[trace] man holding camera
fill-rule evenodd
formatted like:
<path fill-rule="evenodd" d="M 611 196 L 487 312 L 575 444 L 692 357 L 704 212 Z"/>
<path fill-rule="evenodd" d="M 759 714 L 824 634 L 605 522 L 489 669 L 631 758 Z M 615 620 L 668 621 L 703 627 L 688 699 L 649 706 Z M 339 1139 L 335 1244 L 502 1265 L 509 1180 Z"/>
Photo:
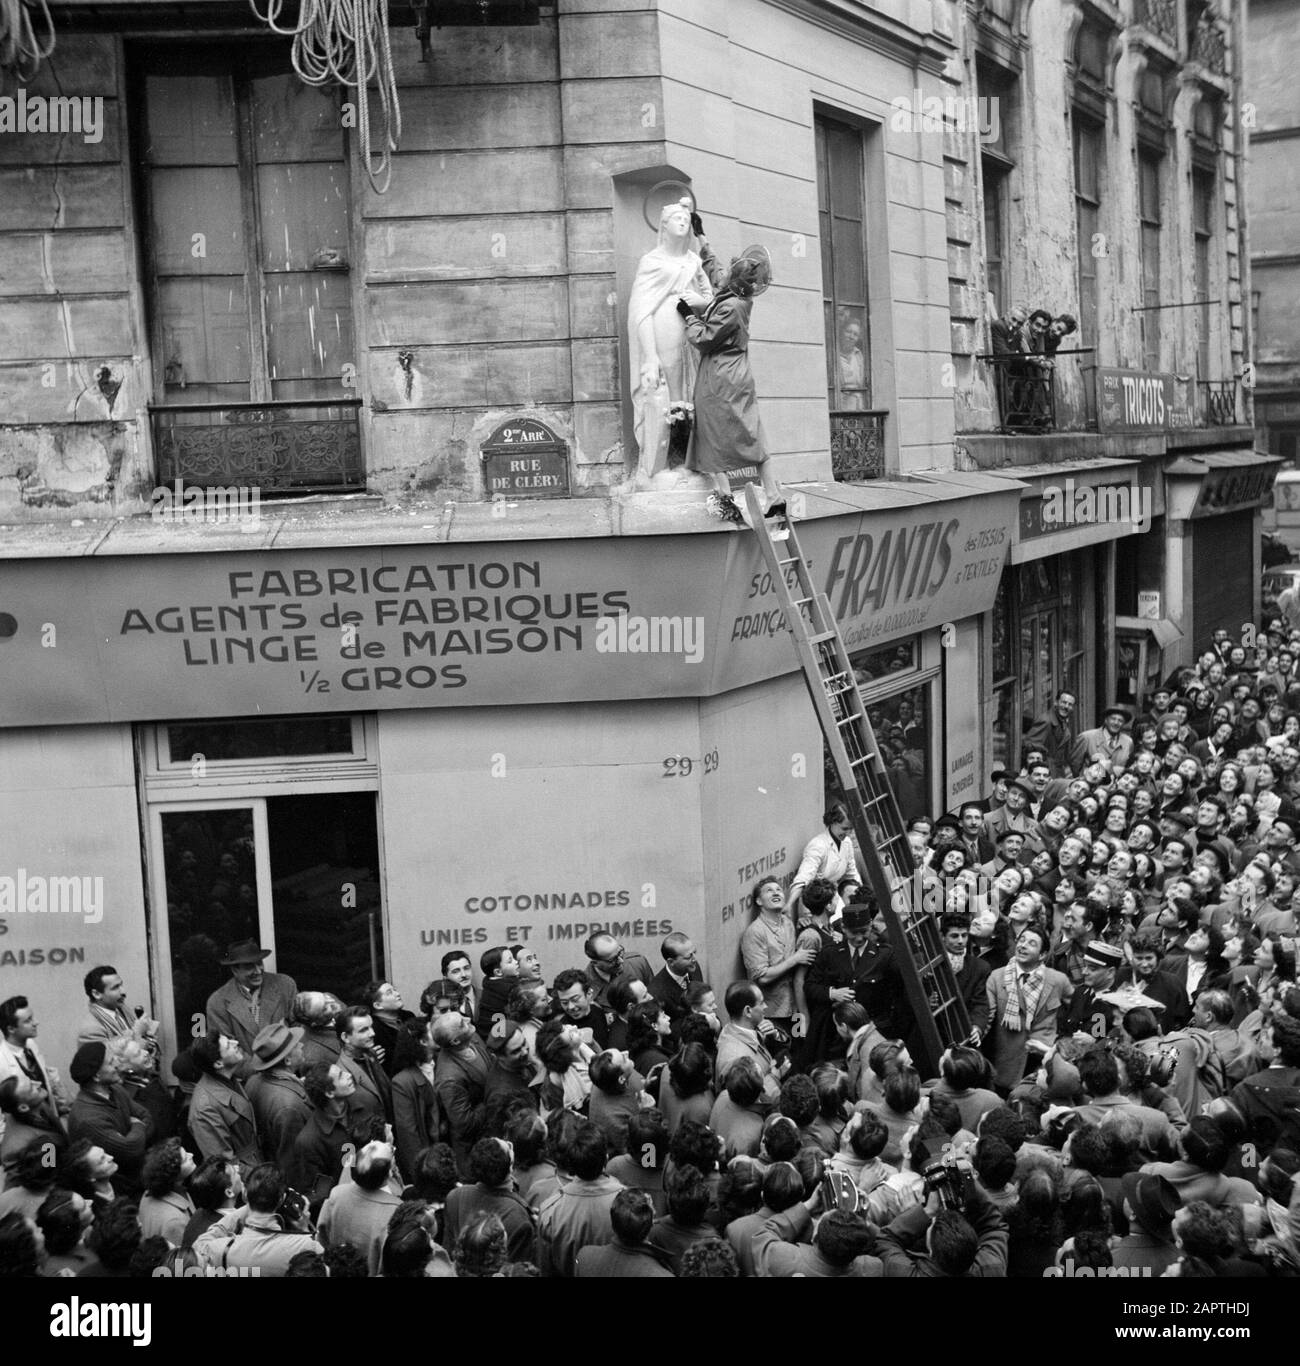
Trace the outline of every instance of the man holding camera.
<path fill-rule="evenodd" d="M 227 1212 L 196 1239 L 194 1250 L 202 1266 L 262 1277 L 285 1277 L 290 1262 L 300 1251 L 323 1252 L 322 1246 L 311 1233 L 307 1199 L 287 1186 L 277 1166 L 267 1162 L 254 1168 L 246 1180 L 247 1206 Z"/>
<path fill-rule="evenodd" d="M 877 1248 L 887 1278 L 995 1278 L 1006 1276 L 1009 1231 L 999 1212 L 976 1183 L 964 1180 L 955 1162 L 937 1158 L 926 1173 L 926 1198 L 923 1206 L 912 1207 L 880 1231 Z"/>

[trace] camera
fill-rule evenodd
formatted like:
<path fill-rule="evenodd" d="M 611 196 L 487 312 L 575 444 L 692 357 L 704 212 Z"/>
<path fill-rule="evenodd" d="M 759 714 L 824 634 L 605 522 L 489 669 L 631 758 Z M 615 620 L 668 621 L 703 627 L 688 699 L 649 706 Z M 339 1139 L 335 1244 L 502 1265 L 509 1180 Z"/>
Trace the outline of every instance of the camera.
<path fill-rule="evenodd" d="M 944 1143 L 944 1151 L 934 1152 L 926 1159 L 921 1169 L 923 1181 L 924 1198 L 928 1200 L 931 1193 L 937 1192 L 943 1209 L 959 1212 L 965 1211 L 974 1186 L 973 1166 L 968 1158 L 952 1154 Z"/>

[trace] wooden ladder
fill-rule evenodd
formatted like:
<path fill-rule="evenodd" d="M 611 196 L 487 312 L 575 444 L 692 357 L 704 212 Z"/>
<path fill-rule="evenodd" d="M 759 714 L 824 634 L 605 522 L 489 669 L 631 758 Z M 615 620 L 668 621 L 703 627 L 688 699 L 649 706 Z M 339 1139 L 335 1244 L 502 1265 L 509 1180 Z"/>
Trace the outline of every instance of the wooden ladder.
<path fill-rule="evenodd" d="M 938 914 L 926 908 L 911 846 L 829 600 L 815 587 L 790 517 L 781 518 L 778 531 L 764 517 L 758 489 L 752 483 L 744 490 L 748 513 L 785 618 L 857 838 L 874 898 L 883 913 L 922 1050 L 926 1075 L 937 1076 L 942 1051 L 969 1038 L 972 1026 L 939 932 Z"/>

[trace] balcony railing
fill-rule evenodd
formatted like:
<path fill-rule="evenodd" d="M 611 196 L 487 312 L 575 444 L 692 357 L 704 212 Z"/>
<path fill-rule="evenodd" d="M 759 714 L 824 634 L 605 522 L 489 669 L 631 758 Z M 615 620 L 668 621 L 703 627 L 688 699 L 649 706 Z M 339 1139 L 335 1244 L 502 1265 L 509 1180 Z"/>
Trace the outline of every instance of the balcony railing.
<path fill-rule="evenodd" d="M 1138 20 L 1149 30 L 1171 46 L 1178 47 L 1178 23 L 1177 0 L 1139 0 L 1138 11 Z"/>
<path fill-rule="evenodd" d="M 1063 430 L 1093 429 L 1097 423 L 1088 382 L 1081 389 L 1067 383 L 1059 393 L 1056 381 L 1057 368 L 1066 357 L 1076 358 L 1085 376 L 1092 370 L 1093 347 L 1072 347 L 1059 350 L 1051 356 L 1031 352 L 981 353 L 975 357 L 992 367 L 999 421 L 998 431 L 1012 435 L 1040 434 Z"/>
<path fill-rule="evenodd" d="M 1232 379 L 1221 381 L 1197 381 L 1198 405 L 1198 425 L 1205 427 L 1241 425 L 1237 416 L 1237 380 Z"/>
<path fill-rule="evenodd" d="M 1010 434 L 1018 434 L 1053 431 L 1056 427 L 1056 400 L 1053 369 L 1040 367 L 1030 356 L 1021 353 L 1008 355 L 981 354 L 977 358 L 992 366 L 1000 420 L 1000 430 Z"/>
<path fill-rule="evenodd" d="M 160 484 L 204 487 L 237 485 L 259 489 L 261 497 L 289 493 L 362 491 L 366 485 L 359 435 L 360 399 L 339 400 L 278 400 L 265 403 L 166 405 L 151 405 L 150 414 Z"/>
<path fill-rule="evenodd" d="M 885 472 L 884 422 L 887 415 L 887 410 L 841 411 L 830 412 L 832 469 L 835 480 L 842 482 L 856 482 L 884 478 Z"/>

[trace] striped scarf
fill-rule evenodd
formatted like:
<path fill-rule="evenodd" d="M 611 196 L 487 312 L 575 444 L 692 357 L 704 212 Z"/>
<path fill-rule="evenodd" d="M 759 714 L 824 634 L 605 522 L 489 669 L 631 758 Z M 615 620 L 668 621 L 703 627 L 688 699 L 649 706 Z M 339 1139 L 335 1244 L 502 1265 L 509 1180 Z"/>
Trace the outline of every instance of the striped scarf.
<path fill-rule="evenodd" d="M 89 1006 L 89 1013 L 102 1023 L 112 1038 L 128 1036 L 132 1033 L 132 1026 L 122 1011 L 116 1009 L 110 1010 L 92 1002 Z"/>
<path fill-rule="evenodd" d="M 1041 965 L 1029 972 L 1027 981 L 1022 989 L 1020 981 L 1021 971 L 1017 963 L 1013 961 L 1004 968 L 1004 983 L 1006 991 L 1006 1002 L 1001 1023 L 1007 1029 L 1014 1032 L 1028 1030 L 1036 1014 L 1045 983 L 1045 975 Z"/>

